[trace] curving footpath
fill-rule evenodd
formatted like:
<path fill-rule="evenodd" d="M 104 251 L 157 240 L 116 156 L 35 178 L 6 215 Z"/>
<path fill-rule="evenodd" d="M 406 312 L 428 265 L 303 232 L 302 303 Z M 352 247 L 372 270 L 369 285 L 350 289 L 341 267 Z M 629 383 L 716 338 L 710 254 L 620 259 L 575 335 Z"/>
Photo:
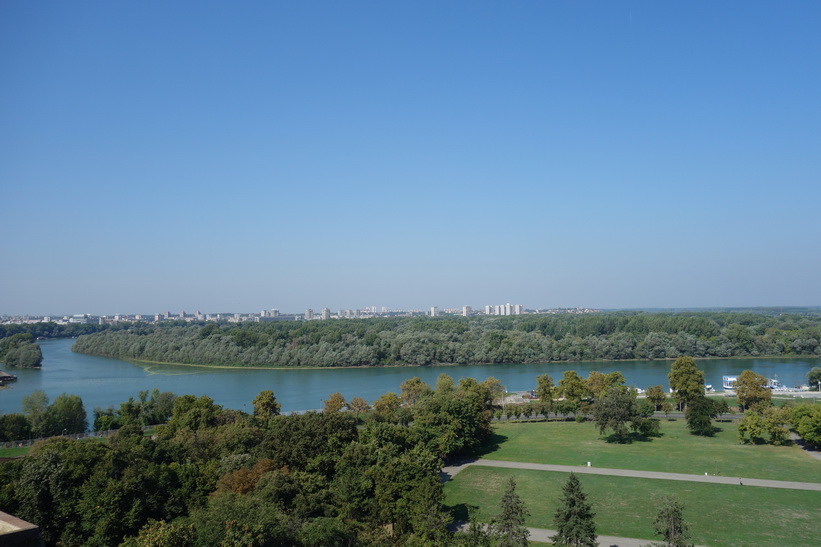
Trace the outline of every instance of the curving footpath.
<path fill-rule="evenodd" d="M 472 465 L 491 467 L 560 472 L 573 472 L 579 474 L 587 474 L 683 481 L 776 488 L 802 490 L 821 491 L 821 483 L 786 481 L 712 475 L 700 475 L 606 468 L 529 463 L 483 459 L 443 468 L 442 474 L 443 480 L 448 480 L 465 468 Z"/>

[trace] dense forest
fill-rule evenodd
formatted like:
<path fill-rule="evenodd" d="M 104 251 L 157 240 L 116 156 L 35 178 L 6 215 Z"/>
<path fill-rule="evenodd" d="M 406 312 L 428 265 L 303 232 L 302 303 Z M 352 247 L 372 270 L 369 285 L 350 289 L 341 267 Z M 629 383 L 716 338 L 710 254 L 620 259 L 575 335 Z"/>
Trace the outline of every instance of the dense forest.
<path fill-rule="evenodd" d="M 531 315 L 504 317 L 381 318 L 377 319 L 223 324 L 140 324 L 117 330 L 111 329 L 80 337 L 74 347 L 77 352 L 117 358 L 176 363 L 243 366 L 306 367 L 508 363 L 632 359 L 669 359 L 685 355 L 705 357 L 821 355 L 821 318 L 788 314 L 775 316 L 747 313 L 605 313 L 586 315 Z"/>
<path fill-rule="evenodd" d="M 47 544 L 105 546 L 191 545 L 306 546 L 360 545 L 453 545 L 463 540 L 448 533 L 439 472 L 444 460 L 477 448 L 490 431 L 491 393 L 485 384 L 465 378 L 456 385 L 447 377 L 433 390 L 415 379 L 405 383 L 401 397 L 388 392 L 370 406 L 357 407 L 356 403 L 335 405 L 331 395 L 323 412 L 282 416 L 272 391 L 262 391 L 253 402 L 253 415 L 223 408 L 205 396 L 154 394 L 127 401 L 114 411 L 95 411 L 97 428 L 115 425 L 119 431 L 107 442 L 54 437 L 37 443 L 26 457 L 0 463 L 0 508 L 38 525 Z M 139 426 L 159 418 L 166 421 L 147 438 Z"/>
<path fill-rule="evenodd" d="M 46 323 L 0 325 L 0 364 L 10 367 L 19 367 L 28 368 L 39 367 L 42 362 L 42 353 L 40 347 L 34 342 L 35 338 L 63 338 L 98 332 L 107 328 L 106 326 L 79 324 L 60 325 L 52 322 Z"/>

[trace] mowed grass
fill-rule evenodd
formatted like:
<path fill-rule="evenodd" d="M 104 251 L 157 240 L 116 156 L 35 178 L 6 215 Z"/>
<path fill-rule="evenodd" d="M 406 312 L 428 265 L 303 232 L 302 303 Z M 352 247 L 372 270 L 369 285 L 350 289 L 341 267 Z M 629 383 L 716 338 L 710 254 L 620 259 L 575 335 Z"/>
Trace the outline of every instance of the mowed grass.
<path fill-rule="evenodd" d="M 691 525 L 692 538 L 697 544 L 715 546 L 766 545 L 817 545 L 821 515 L 821 492 L 616 477 L 589 475 L 577 475 L 596 513 L 595 520 L 598 534 L 658 540 L 651 527 L 662 497 L 668 494 L 676 496 L 685 506 L 685 519 Z M 508 478 L 513 477 L 517 484 L 517 491 L 531 513 L 525 522 L 530 527 L 554 529 L 553 517 L 568 473 L 505 469 L 472 466 L 467 468 L 445 485 L 445 504 L 451 507 L 456 518 L 466 520 L 468 506 L 476 507 L 475 519 L 486 523 L 498 515 L 500 500 Z"/>
<path fill-rule="evenodd" d="M 697 474 L 718 474 L 726 476 L 809 482 L 821 482 L 821 461 L 815 459 L 797 446 L 739 445 L 737 439 L 737 430 L 735 421 L 716 423 L 719 430 L 714 437 L 698 437 L 690 434 L 683 419 L 672 421 L 661 419 L 662 436 L 627 444 L 607 443 L 592 422 L 533 422 L 499 423 L 494 425 L 494 435 L 489 446 L 480 452 L 481 457 L 498 460 L 583 466 L 589 461 L 594 467 L 628 469 Z"/>
<path fill-rule="evenodd" d="M 0 449 L 0 458 L 12 458 L 26 455 L 30 449 L 30 447 L 15 447 L 11 448 L 4 448 Z"/>

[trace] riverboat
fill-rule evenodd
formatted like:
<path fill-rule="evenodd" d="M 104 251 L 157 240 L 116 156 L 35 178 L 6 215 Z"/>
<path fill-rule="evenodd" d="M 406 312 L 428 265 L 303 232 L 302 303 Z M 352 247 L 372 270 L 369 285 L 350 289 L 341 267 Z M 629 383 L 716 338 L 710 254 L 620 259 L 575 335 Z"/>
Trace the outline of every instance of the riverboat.
<path fill-rule="evenodd" d="M 722 387 L 725 392 L 735 392 L 735 388 L 737 380 L 737 376 L 723 376 L 722 381 Z M 766 379 L 767 383 L 764 387 L 776 391 L 785 391 L 787 390 L 780 381 L 776 378 L 771 379 L 769 378 Z"/>

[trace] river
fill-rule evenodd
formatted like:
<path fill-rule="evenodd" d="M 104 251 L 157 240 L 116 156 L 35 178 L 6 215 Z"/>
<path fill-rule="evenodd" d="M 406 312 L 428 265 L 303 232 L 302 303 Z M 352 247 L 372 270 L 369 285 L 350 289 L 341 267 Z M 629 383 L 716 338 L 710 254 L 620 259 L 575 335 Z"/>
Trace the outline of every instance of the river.
<path fill-rule="evenodd" d="M 140 365 L 121 360 L 77 354 L 71 351 L 72 339 L 40 341 L 43 357 L 42 369 L 14 369 L 7 371 L 18 376 L 18 380 L 0 391 L 0 413 L 20 412 L 23 397 L 41 388 L 52 402 L 61 393 L 80 395 L 90 415 L 95 407 L 117 406 L 130 397 L 137 397 L 139 391 L 157 389 L 178 394 L 207 395 L 226 407 L 250 412 L 252 399 L 262 390 L 271 389 L 285 412 L 319 409 L 330 393 L 339 392 L 348 400 L 358 395 L 371 402 L 388 391 L 399 393 L 402 380 L 417 376 L 433 387 L 440 372 L 448 373 L 456 382 L 465 377 L 473 377 L 480 381 L 491 376 L 498 378 L 511 392 L 536 388 L 536 376 L 547 373 L 557 382 L 565 370 L 575 370 L 584 378 L 593 370 L 602 372 L 619 371 L 625 376 L 628 385 L 644 388 L 658 384 L 667 389 L 667 374 L 673 360 L 573 362 L 538 364 L 507 364 L 464 366 L 251 370 L 237 368 L 227 369 L 158 365 Z M 807 383 L 806 373 L 814 366 L 821 366 L 820 358 L 781 359 L 775 358 L 697 360 L 699 368 L 705 371 L 705 382 L 720 390 L 723 375 L 734 375 L 749 369 L 770 378 L 776 377 L 788 387 Z"/>

